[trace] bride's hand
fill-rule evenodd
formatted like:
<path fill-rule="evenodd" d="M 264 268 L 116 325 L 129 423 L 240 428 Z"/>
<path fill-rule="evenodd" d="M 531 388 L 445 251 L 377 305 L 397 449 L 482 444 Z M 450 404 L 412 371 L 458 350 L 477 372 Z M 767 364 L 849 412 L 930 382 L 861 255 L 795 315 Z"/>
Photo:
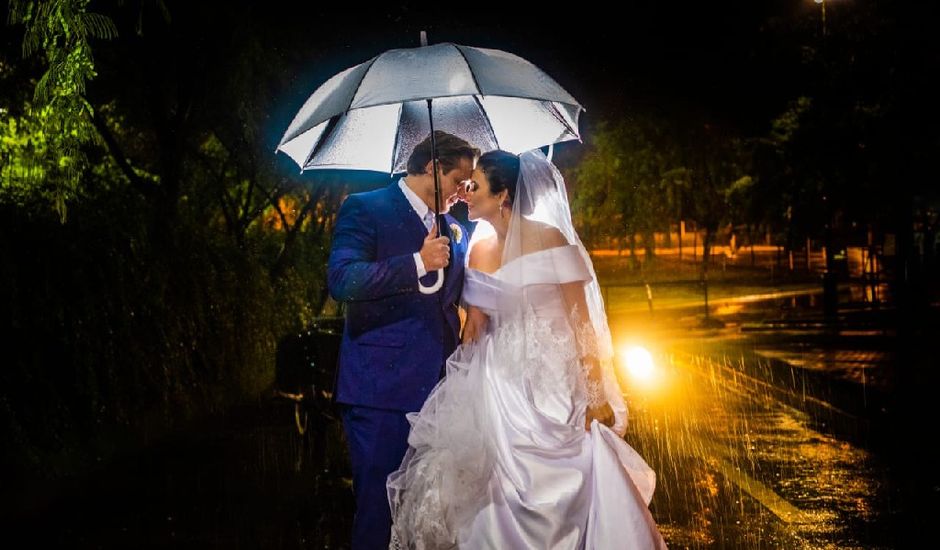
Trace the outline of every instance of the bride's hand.
<path fill-rule="evenodd" d="M 462 343 L 466 344 L 476 341 L 484 331 L 489 318 L 478 308 L 470 305 L 467 309 L 466 319 L 462 336 Z"/>
<path fill-rule="evenodd" d="M 591 422 L 596 419 L 601 424 L 611 427 L 614 425 L 615 419 L 613 411 L 609 404 L 606 401 L 604 404 L 593 408 L 589 406 L 586 413 L 585 426 L 586 430 L 590 431 Z"/>

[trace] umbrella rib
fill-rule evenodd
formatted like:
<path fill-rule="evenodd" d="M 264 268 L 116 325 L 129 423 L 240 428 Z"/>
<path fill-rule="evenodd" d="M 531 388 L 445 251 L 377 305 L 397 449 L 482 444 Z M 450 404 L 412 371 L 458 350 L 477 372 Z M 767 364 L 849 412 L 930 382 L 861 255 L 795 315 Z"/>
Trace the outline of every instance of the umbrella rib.
<path fill-rule="evenodd" d="M 549 105 L 551 114 L 562 124 L 563 124 L 569 133 L 574 136 L 580 138 L 579 134 L 571 128 L 566 119 L 561 114 L 553 102 L 549 101 L 548 104 Z"/>
<path fill-rule="evenodd" d="M 484 95 L 473 69 L 461 47 L 456 44 L 451 44 L 458 52 L 464 61 L 473 80 L 474 85 L 479 92 L 479 95 L 474 94 L 472 96 L 482 115 L 491 136 L 498 150 L 500 148 L 498 139 L 490 121 L 488 114 L 480 100 L 480 96 Z"/>
<path fill-rule="evenodd" d="M 464 61 L 473 80 L 473 82 L 480 95 L 485 95 L 480 86 L 473 69 L 469 62 L 469 61 L 460 46 L 456 44 L 451 45 L 457 50 L 461 57 Z"/>
<path fill-rule="evenodd" d="M 348 113 L 351 109 L 352 104 L 354 101 L 363 81 L 364 81 L 372 67 L 377 60 L 382 54 L 374 57 L 369 61 L 369 65 L 363 73 L 362 77 L 360 78 L 355 90 L 351 96 L 345 112 Z"/>
<path fill-rule="evenodd" d="M 404 101 L 399 104 L 398 122 L 396 126 L 397 131 L 395 132 L 395 136 L 391 158 L 391 165 L 389 171 L 391 177 L 394 173 L 397 157 L 397 151 L 401 134 L 400 130 L 404 109 Z"/>
<path fill-rule="evenodd" d="M 580 104 L 568 104 L 561 100 L 547 99 L 544 97 L 530 96 L 518 94 L 483 94 L 459 93 L 446 95 L 435 95 L 430 97 L 422 96 L 410 97 L 403 99 L 390 100 L 381 102 L 371 103 L 360 107 L 356 107 L 356 109 L 384 106 L 409 101 L 425 101 L 429 99 L 437 100 L 441 99 L 463 97 L 478 95 L 481 97 L 496 97 L 544 102 L 547 101 L 552 102 L 556 102 L 567 105 L 571 105 L 578 108 L 582 111 L 586 111 Z M 342 112 L 345 113 L 355 109 L 350 108 Z"/>
<path fill-rule="evenodd" d="M 339 119 L 342 115 L 336 115 L 330 118 L 324 131 L 301 167 L 302 173 L 306 168 L 306 166 L 321 149 L 337 126 Z"/>
<path fill-rule="evenodd" d="M 488 129 L 493 140 L 496 145 L 497 149 L 500 149 L 499 141 L 492 126 L 492 123 L 490 122 L 488 114 L 481 102 L 479 96 L 473 94 L 473 98 L 481 112 L 483 119 L 486 123 Z"/>

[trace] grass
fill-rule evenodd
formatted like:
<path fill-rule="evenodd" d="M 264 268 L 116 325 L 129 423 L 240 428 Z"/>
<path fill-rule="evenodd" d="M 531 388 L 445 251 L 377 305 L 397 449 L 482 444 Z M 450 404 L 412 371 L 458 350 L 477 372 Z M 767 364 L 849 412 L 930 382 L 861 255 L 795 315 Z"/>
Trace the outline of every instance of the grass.
<path fill-rule="evenodd" d="M 656 257 L 651 260 L 641 260 L 636 267 L 627 255 L 620 256 L 604 251 L 595 251 L 592 258 L 605 299 L 609 306 L 609 313 L 634 313 L 649 310 L 647 284 L 652 297 L 654 310 L 701 306 L 704 301 L 701 264 L 690 259 L 679 260 L 675 257 Z M 783 277 L 769 269 L 769 258 L 763 258 L 754 266 L 750 266 L 750 255 L 741 255 L 734 259 L 714 255 L 708 271 L 708 288 L 710 305 L 740 297 L 785 292 L 804 292 L 822 288 L 817 274 L 805 272 L 785 273 Z"/>

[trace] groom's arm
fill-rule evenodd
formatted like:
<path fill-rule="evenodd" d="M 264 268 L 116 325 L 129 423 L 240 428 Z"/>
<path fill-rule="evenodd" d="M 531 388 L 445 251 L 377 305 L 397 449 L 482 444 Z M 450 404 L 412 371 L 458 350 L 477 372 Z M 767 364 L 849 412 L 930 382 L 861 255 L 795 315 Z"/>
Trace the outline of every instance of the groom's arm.
<path fill-rule="evenodd" d="M 338 215 L 328 266 L 328 284 L 331 295 L 338 301 L 354 301 L 371 300 L 417 291 L 417 275 L 413 253 L 408 253 L 380 260 L 375 259 L 377 240 L 375 224 L 361 199 L 353 195 L 345 200 Z"/>

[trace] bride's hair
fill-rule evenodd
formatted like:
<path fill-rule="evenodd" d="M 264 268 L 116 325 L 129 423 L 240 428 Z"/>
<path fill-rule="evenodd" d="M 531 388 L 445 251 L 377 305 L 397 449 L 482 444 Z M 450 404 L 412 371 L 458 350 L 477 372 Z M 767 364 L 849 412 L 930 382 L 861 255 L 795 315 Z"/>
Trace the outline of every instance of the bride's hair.
<path fill-rule="evenodd" d="M 519 156 L 503 150 L 494 150 L 483 154 L 479 159 L 477 165 L 486 176 L 490 186 L 490 193 L 495 195 L 504 190 L 508 190 L 509 201 L 512 206 L 523 208 L 521 214 L 530 214 L 532 209 L 530 205 L 516 205 L 516 199 L 517 185 L 520 167 L 520 161 Z"/>

